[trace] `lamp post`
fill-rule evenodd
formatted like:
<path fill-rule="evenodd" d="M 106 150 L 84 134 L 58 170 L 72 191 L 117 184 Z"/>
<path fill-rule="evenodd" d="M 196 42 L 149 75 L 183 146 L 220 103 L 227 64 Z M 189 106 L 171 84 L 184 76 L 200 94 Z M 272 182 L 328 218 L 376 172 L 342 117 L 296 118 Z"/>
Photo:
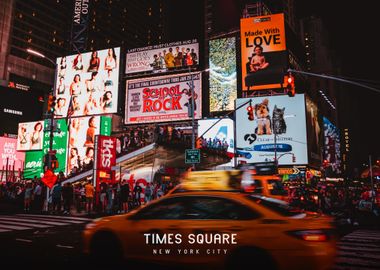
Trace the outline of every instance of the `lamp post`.
<path fill-rule="evenodd" d="M 56 88 L 57 67 L 57 63 L 55 62 L 51 59 L 47 57 L 43 54 L 39 52 L 29 48 L 28 47 L 27 52 L 30 54 L 47 60 L 53 64 L 55 69 L 55 71 L 53 87 L 52 93 L 54 94 L 54 92 Z M 52 112 L 50 112 L 50 126 L 49 145 L 49 154 L 52 152 L 53 148 L 53 144 L 54 120 L 54 113 Z M 49 170 L 51 167 L 51 159 L 48 160 L 50 160 L 49 165 Z"/>
<path fill-rule="evenodd" d="M 49 155 L 48 164 L 48 168 L 51 169 L 52 165 L 52 161 L 51 154 L 53 149 L 53 145 L 54 119 L 54 113 L 52 110 L 50 113 L 50 125 L 49 144 L 49 148 L 48 157 Z M 57 67 L 57 63 L 55 62 L 51 59 L 47 57 L 43 54 L 39 52 L 29 48 L 28 47 L 27 52 L 30 54 L 41 58 L 46 59 L 54 65 L 55 71 L 53 87 L 52 93 L 54 94 L 56 87 Z M 50 190 L 49 192 L 49 187 L 47 187 L 46 198 L 46 202 L 48 202 L 49 196 Z M 48 203 L 46 203 L 44 209 L 46 211 L 48 211 Z"/>

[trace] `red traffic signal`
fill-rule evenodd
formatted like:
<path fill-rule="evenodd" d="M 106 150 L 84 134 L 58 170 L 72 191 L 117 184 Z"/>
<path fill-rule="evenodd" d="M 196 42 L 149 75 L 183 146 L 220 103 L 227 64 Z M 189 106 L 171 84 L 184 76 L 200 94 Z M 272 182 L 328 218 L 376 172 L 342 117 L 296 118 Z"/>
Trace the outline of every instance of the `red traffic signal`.
<path fill-rule="evenodd" d="M 295 83 L 294 76 L 290 74 L 284 76 L 284 82 L 286 91 L 289 97 L 294 97 L 295 95 Z"/>
<path fill-rule="evenodd" d="M 247 109 L 248 120 L 253 121 L 254 119 L 254 114 L 253 110 L 254 111 L 252 106 L 248 106 Z"/>

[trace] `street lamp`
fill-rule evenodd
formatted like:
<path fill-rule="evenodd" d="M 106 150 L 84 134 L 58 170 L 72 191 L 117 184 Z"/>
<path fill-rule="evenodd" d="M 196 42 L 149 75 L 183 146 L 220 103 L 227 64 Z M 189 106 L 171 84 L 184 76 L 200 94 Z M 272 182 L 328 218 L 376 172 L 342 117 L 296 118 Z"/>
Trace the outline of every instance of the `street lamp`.
<path fill-rule="evenodd" d="M 53 87 L 52 93 L 54 94 L 54 92 L 56 88 L 57 67 L 57 63 L 51 59 L 47 57 L 43 54 L 39 52 L 29 48 L 26 51 L 30 54 L 47 60 L 53 64 L 55 69 L 55 71 Z M 54 113 L 52 112 L 50 112 L 50 127 L 49 146 L 49 154 L 52 152 L 53 148 L 53 142 L 54 122 Z M 49 162 L 49 169 L 51 165 L 51 162 Z"/>

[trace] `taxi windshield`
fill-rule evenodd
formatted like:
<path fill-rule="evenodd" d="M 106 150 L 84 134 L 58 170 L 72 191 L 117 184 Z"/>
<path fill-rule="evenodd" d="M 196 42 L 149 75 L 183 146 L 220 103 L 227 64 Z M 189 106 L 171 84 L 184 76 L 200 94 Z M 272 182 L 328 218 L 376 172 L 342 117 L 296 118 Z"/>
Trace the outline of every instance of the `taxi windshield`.
<path fill-rule="evenodd" d="M 255 195 L 251 194 L 253 195 L 247 195 L 247 198 L 255 202 L 256 203 L 261 205 L 283 216 L 292 217 L 297 216 L 303 213 L 303 211 L 297 208 L 290 206 L 287 202 L 280 200 L 263 196 Z"/>

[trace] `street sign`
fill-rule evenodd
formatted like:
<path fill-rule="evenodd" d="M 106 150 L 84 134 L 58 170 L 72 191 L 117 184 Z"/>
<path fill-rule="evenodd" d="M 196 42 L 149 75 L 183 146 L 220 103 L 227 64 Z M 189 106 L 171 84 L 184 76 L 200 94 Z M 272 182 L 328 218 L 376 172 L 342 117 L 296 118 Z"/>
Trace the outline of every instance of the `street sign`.
<path fill-rule="evenodd" d="M 191 163 L 200 163 L 200 150 L 198 149 L 186 149 L 185 152 L 185 162 L 186 164 Z"/>
<path fill-rule="evenodd" d="M 41 180 L 45 185 L 51 189 L 54 185 L 56 182 L 58 177 L 54 173 L 52 170 L 47 170 L 44 174 Z"/>

